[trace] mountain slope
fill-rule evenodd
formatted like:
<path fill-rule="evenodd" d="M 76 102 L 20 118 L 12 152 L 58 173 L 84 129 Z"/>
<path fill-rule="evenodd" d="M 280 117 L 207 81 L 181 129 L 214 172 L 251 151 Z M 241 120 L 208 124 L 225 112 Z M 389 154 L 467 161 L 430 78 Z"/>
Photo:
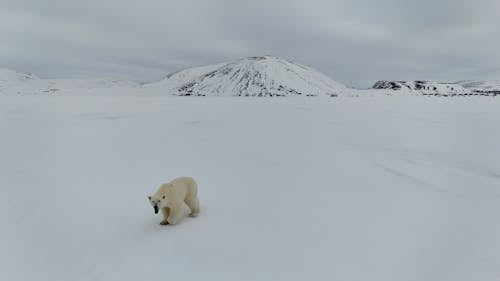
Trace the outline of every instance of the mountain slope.
<path fill-rule="evenodd" d="M 344 91 L 346 87 L 309 67 L 287 61 L 279 58 L 268 56 L 261 57 L 250 57 L 227 63 L 189 69 L 172 74 L 162 81 L 149 85 L 149 87 L 162 87 L 171 94 L 182 96 L 305 96 L 336 95 Z"/>
<path fill-rule="evenodd" d="M 163 89 L 169 91 L 174 91 L 176 90 L 187 82 L 195 79 L 200 76 L 213 71 L 221 67 L 227 63 L 222 63 L 218 64 L 210 65 L 194 67 L 174 72 L 169 74 L 163 79 L 158 82 L 143 85 L 143 88 L 154 88 Z"/>

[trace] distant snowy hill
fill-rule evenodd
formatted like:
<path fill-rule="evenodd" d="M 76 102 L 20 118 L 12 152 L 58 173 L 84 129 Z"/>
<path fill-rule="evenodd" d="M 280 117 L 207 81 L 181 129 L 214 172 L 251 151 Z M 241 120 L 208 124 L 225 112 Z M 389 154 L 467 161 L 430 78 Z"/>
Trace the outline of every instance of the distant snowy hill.
<path fill-rule="evenodd" d="M 464 81 L 460 81 L 456 83 L 471 91 L 478 93 L 489 94 L 500 95 L 500 81 L 483 81 L 468 80 Z"/>
<path fill-rule="evenodd" d="M 500 95 L 500 81 L 475 81 L 471 80 L 448 83 L 417 80 L 413 81 L 392 81 L 382 80 L 375 83 L 372 87 L 374 89 L 384 89 L 396 91 L 400 91 L 402 93 L 414 93 L 423 95 L 444 96 L 458 96 L 481 95 Z"/>
<path fill-rule="evenodd" d="M 454 83 L 445 83 L 426 81 L 419 80 L 411 81 L 390 81 L 382 80 L 375 83 L 372 87 L 374 89 L 386 89 L 405 92 L 410 93 L 416 93 L 424 95 L 441 95 L 445 96 L 452 95 L 464 95 L 469 94 L 470 91 L 458 84 Z"/>
<path fill-rule="evenodd" d="M 51 94 L 60 92 L 63 93 L 72 93 L 97 89 L 120 88 L 128 88 L 135 87 L 139 84 L 130 81 L 117 79 L 45 79 L 39 78 L 31 74 L 22 73 L 7 69 L 0 69 L 0 94 Z"/>
<path fill-rule="evenodd" d="M 323 74 L 309 67 L 271 56 L 264 56 L 260 57 L 250 57 L 227 63 L 198 67 L 177 72 L 168 76 L 162 81 L 143 86 L 147 88 L 163 89 L 170 94 L 182 96 L 315 96 L 326 95 L 335 96 L 345 91 L 346 87 L 342 84 L 332 80 Z"/>
<path fill-rule="evenodd" d="M 21 73 L 13 70 L 2 68 L 0 68 L 0 87 L 3 86 L 7 85 L 14 82 L 23 82 L 28 81 L 33 79 L 37 79 L 39 78 L 30 73 Z"/>

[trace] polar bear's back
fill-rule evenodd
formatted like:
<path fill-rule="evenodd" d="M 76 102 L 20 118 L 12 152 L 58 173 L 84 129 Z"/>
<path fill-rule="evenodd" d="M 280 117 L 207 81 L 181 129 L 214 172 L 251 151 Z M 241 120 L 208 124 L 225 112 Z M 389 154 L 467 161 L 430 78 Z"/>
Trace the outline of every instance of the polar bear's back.
<path fill-rule="evenodd" d="M 178 177 L 170 182 L 170 185 L 171 183 L 173 189 L 179 188 L 185 190 L 186 192 L 185 197 L 190 197 L 197 196 L 197 185 L 195 181 L 192 177 Z"/>
<path fill-rule="evenodd" d="M 160 197 L 164 195 L 170 200 L 178 201 L 182 201 L 188 198 L 193 198 L 197 196 L 197 185 L 194 179 L 190 177 L 178 177 L 168 183 L 162 185 L 157 192 Z"/>

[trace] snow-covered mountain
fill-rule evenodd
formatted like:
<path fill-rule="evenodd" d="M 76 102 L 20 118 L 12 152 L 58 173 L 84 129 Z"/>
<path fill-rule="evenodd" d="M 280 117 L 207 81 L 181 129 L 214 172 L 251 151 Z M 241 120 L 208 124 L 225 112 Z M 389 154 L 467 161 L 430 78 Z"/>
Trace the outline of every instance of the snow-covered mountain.
<path fill-rule="evenodd" d="M 143 86 L 147 88 L 164 89 L 168 94 L 183 96 L 315 96 L 326 95 L 335 96 L 345 91 L 346 87 L 342 84 L 332 80 L 323 74 L 309 67 L 271 56 L 263 56 L 261 57 L 250 57 L 231 62 L 188 69 L 171 74 L 161 81 Z"/>
<path fill-rule="evenodd" d="M 392 81 L 382 80 L 375 83 L 372 87 L 374 89 L 387 89 L 396 91 L 400 91 L 408 93 L 415 93 L 425 95 L 443 95 L 441 96 L 465 95 L 470 93 L 470 91 L 459 84 L 455 83 L 446 83 L 426 81 L 421 80 L 409 81 Z"/>
<path fill-rule="evenodd" d="M 469 80 L 450 83 L 425 81 L 420 80 L 410 81 L 392 81 L 382 80 L 375 83 L 372 87 L 374 89 L 386 89 L 396 91 L 403 93 L 412 93 L 424 95 L 443 96 L 461 96 L 480 95 L 493 96 L 500 95 L 500 81 L 479 81 Z"/>
<path fill-rule="evenodd" d="M 125 80 L 117 79 L 45 79 L 39 78 L 32 74 L 27 74 L 7 69 L 0 69 L 0 94 L 37 94 L 70 93 L 92 90 L 98 89 L 119 88 L 129 88 L 138 86 L 137 83 Z"/>

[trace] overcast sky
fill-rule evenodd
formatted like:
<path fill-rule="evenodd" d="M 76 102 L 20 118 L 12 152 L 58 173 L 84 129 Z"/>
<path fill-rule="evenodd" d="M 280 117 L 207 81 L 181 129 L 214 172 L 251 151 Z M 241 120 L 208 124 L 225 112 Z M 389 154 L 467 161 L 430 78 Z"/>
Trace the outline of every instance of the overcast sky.
<path fill-rule="evenodd" d="M 311 66 L 347 85 L 365 87 L 380 79 L 426 79 L 431 80 L 500 79 L 500 0 L 411 0 L 387 0 L 273 1 L 185 0 L 179 1 L 157 0 L 128 1 L 118 0 L 0 0 L 0 66 L 26 72 L 32 72 L 41 77 L 117 77 L 143 81 L 154 81 L 173 71 L 193 66 L 222 62 L 248 56 L 269 54 Z"/>

